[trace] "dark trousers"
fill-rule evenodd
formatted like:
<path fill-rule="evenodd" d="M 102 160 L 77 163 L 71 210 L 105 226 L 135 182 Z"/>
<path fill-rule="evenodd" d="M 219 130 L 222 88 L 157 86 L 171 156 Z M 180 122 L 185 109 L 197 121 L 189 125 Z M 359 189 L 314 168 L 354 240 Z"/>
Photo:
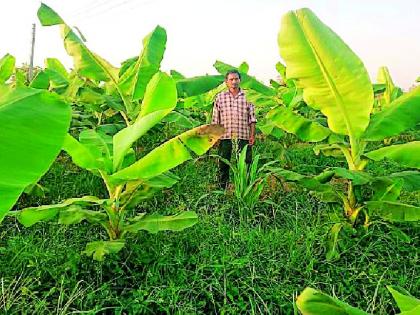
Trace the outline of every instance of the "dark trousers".
<path fill-rule="evenodd" d="M 232 152 L 232 139 L 222 139 L 219 145 L 218 154 L 225 159 L 230 161 Z M 222 188 L 226 188 L 228 184 L 229 180 L 229 165 L 220 160 L 219 163 L 219 183 Z M 247 149 L 246 157 L 245 161 L 248 166 L 252 163 L 252 146 L 248 146 Z M 243 149 L 245 145 L 249 143 L 249 140 L 238 139 L 238 147 L 239 153 Z"/>

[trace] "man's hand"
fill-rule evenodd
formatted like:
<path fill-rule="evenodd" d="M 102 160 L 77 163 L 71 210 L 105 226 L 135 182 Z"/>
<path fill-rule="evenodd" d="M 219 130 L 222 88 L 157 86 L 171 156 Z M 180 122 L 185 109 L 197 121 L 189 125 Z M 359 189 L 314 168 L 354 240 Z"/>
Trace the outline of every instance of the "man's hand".
<path fill-rule="evenodd" d="M 255 141 L 255 125 L 256 125 L 255 123 L 251 123 L 250 126 L 250 133 L 249 144 L 250 146 L 254 145 Z"/>

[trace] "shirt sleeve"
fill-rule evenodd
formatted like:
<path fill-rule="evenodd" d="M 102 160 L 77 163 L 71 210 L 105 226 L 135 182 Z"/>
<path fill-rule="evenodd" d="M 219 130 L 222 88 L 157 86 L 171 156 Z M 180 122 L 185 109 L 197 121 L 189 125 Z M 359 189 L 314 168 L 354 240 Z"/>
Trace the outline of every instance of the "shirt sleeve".
<path fill-rule="evenodd" d="M 255 114 L 254 107 L 255 106 L 251 103 L 248 103 L 248 110 L 249 108 L 248 114 L 249 112 L 248 119 L 248 124 L 256 123 L 257 121 Z"/>
<path fill-rule="evenodd" d="M 218 105 L 218 98 L 216 98 L 213 104 L 212 122 L 210 123 L 215 124 L 220 124 L 220 115 Z"/>

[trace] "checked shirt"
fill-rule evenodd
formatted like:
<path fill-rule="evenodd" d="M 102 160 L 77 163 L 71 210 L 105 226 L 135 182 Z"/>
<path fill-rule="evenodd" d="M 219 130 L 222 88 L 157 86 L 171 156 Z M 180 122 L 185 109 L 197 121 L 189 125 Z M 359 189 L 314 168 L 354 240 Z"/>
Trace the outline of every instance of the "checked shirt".
<path fill-rule="evenodd" d="M 241 139 L 248 140 L 250 137 L 250 124 L 257 122 L 254 111 L 254 107 L 252 103 L 247 102 L 245 94 L 241 89 L 235 98 L 229 91 L 220 92 L 216 97 L 214 102 L 212 120 L 212 124 L 221 124 L 225 128 L 225 132 L 220 139 Z"/>

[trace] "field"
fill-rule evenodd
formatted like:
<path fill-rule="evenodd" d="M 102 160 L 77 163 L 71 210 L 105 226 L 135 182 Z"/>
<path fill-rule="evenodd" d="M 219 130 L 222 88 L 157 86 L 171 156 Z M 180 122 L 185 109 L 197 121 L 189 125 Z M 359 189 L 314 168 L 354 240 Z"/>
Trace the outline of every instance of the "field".
<path fill-rule="evenodd" d="M 11 219 L 3 223 L 1 264 L 2 268 L 2 303 L 8 314 L 27 312 L 29 304 L 34 313 L 44 314 L 51 313 L 66 314 L 74 311 L 97 312 L 113 311 L 117 314 L 132 313 L 177 313 L 181 314 L 236 313 L 249 313 L 284 314 L 293 313 L 293 299 L 305 286 L 313 286 L 335 295 L 352 305 L 376 314 L 393 314 L 395 307 L 385 285 L 399 285 L 416 295 L 420 292 L 419 266 L 418 262 L 420 253 L 419 226 L 405 225 L 398 226 L 409 238 L 401 236 L 386 224 L 377 224 L 347 244 L 338 262 L 326 262 L 324 241 L 329 228 L 325 223 L 329 210 L 329 206 L 318 201 L 302 190 L 285 187 L 278 183 L 267 189 L 250 222 L 241 224 L 233 195 L 217 193 L 215 186 L 217 166 L 212 158 L 203 158 L 180 167 L 177 171 L 182 180 L 170 190 L 162 192 L 142 206 L 148 211 L 173 212 L 187 209 L 196 210 L 199 215 L 199 223 L 181 233 L 164 232 L 154 235 L 143 233 L 129 239 L 129 246 L 118 255 L 99 263 L 80 253 L 87 241 L 95 239 L 100 232 L 88 224 L 81 224 L 76 228 L 47 223 L 24 229 Z M 69 197 L 89 194 L 104 195 L 105 189 L 97 178 L 75 167 L 63 155 L 42 179 L 42 183 L 50 191 L 45 199 L 23 197 L 18 206 L 53 203 Z M 326 159 L 313 156 L 309 147 L 294 146 L 289 152 L 292 165 L 310 165 L 322 167 Z M 267 141 L 262 139 L 258 145 L 259 151 L 269 154 Z M 419 204 L 419 194 L 407 197 Z M 377 173 L 384 167 L 391 168 L 395 165 L 384 164 L 378 167 Z"/>
<path fill-rule="evenodd" d="M 34 68 L 35 76 L 30 78 L 27 67 L 17 67 L 13 56 L 7 55 L 0 59 L 0 280 L 1 284 L 0 311 L 5 314 L 410 314 L 419 314 L 420 306 L 420 206 L 420 86 L 406 92 L 394 84 L 386 67 L 381 67 L 376 84 L 372 83 L 361 61 L 348 46 L 309 9 L 291 11 L 283 17 L 279 37 L 280 54 L 285 62 L 276 64 L 279 76 L 267 85 L 248 73 L 250 68 L 245 61 L 237 67 L 218 61 L 213 65 L 219 74 L 187 78 L 175 70 L 168 74 L 159 70 L 166 46 L 166 30 L 159 26 L 144 38 L 142 54 L 122 62 L 117 69 L 92 51 L 55 11 L 42 3 L 37 15 L 44 26 L 60 25 L 66 50 L 73 58 L 75 68 L 69 71 L 56 58 L 47 58 L 44 68 Z M 233 69 L 258 117 L 253 163 L 248 170 L 245 164 L 245 150 L 233 155 L 230 186 L 225 191 L 218 186 L 218 141 L 226 130 L 222 123 L 210 124 L 214 97 L 229 86 L 226 74 Z"/>

